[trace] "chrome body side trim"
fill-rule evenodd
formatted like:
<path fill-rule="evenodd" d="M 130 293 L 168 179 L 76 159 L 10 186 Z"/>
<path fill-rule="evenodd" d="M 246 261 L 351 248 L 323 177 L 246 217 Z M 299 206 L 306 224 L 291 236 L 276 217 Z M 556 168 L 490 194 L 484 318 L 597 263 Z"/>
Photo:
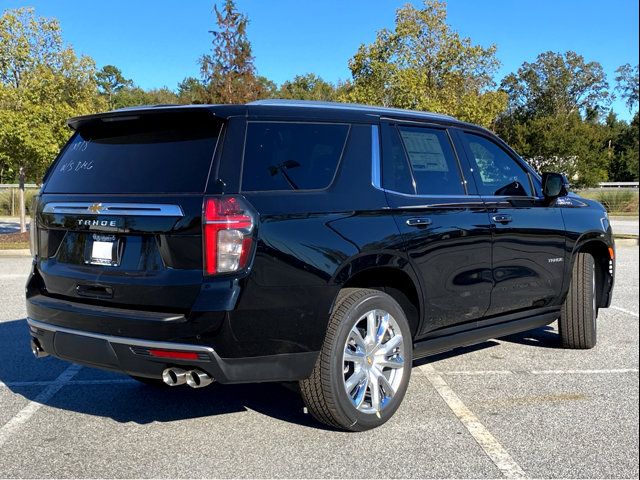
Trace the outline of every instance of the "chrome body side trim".
<path fill-rule="evenodd" d="M 121 203 L 113 203 L 67 202 L 52 202 L 45 205 L 42 213 L 57 214 L 100 215 L 139 216 L 183 217 L 184 213 L 181 206 L 168 204 Z"/>

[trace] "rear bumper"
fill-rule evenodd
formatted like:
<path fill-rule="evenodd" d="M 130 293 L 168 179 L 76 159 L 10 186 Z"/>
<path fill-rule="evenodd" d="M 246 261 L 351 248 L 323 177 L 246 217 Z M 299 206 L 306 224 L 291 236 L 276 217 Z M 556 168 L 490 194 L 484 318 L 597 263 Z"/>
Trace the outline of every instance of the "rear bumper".
<path fill-rule="evenodd" d="M 307 377 L 313 369 L 318 352 L 289 353 L 254 357 L 222 358 L 212 348 L 207 346 L 130 338 L 83 331 L 54 325 L 27 317 L 31 337 L 35 339 L 45 352 L 53 356 L 76 363 L 98 368 L 122 372 L 129 375 L 152 378 L 161 378 L 164 369 L 171 366 L 178 366 L 186 369 L 197 368 L 206 372 L 220 383 L 242 383 L 280 381 L 296 381 Z M 197 359 L 174 359 L 150 357 L 149 350 L 171 350 L 196 354 Z"/>

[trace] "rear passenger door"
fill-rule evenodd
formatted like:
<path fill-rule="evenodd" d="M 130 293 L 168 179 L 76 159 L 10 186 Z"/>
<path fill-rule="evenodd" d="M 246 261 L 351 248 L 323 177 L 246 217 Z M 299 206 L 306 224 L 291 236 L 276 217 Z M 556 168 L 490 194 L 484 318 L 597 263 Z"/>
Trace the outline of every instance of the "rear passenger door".
<path fill-rule="evenodd" d="M 493 259 L 492 274 L 495 285 L 491 295 L 491 304 L 487 315 L 496 315 L 548 306 L 557 302 L 562 286 L 565 256 L 565 232 L 564 223 L 560 209 L 546 204 L 535 184 L 534 179 L 517 158 L 495 139 L 479 132 L 461 130 L 456 132 L 469 161 L 469 166 L 477 189 L 488 209 L 492 225 L 493 248 L 492 253 Z"/>
<path fill-rule="evenodd" d="M 422 334 L 440 328 L 476 320 L 484 315 L 488 308 L 491 289 L 491 232 L 487 211 L 479 197 L 469 194 L 456 153 L 447 130 L 441 127 L 385 122 L 381 126 L 383 160 L 380 181 L 399 229 L 403 236 L 408 257 L 421 278 L 426 304 Z"/>

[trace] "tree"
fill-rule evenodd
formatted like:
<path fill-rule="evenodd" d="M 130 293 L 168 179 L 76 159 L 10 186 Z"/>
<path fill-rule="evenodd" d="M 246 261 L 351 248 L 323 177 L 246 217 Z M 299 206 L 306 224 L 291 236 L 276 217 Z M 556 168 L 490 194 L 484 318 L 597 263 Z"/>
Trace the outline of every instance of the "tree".
<path fill-rule="evenodd" d="M 607 130 L 598 122 L 611 99 L 605 74 L 600 64 L 596 62 L 586 62 L 584 58 L 574 52 L 569 51 L 563 54 L 551 52 L 540 53 L 533 63 L 524 62 L 517 72 L 507 75 L 501 83 L 501 88 L 509 95 L 509 107 L 496 123 L 496 131 L 540 171 L 547 170 L 559 171 L 567 174 L 576 186 L 590 186 L 607 179 L 609 172 L 607 150 Z"/>
<path fill-rule="evenodd" d="M 499 65 L 495 45 L 484 47 L 472 44 L 471 39 L 462 37 L 447 24 L 446 3 L 438 0 L 425 0 L 424 8 L 418 9 L 409 4 L 396 11 L 395 30 L 384 29 L 378 32 L 375 41 L 369 45 L 361 45 L 357 52 L 349 62 L 353 80 L 346 94 L 347 99 L 355 102 L 422 110 L 455 115 L 460 119 L 490 126 L 499 113 L 506 107 L 507 96 L 502 92 L 496 91 L 493 77 Z"/>
<path fill-rule="evenodd" d="M 501 83 L 501 87 L 509 96 L 509 113 L 522 118 L 529 118 L 553 115 L 569 115 L 577 112 L 584 118 L 596 116 L 604 111 L 611 101 L 605 74 L 601 65 L 596 62 L 585 62 L 584 57 L 570 50 L 564 54 L 549 52 L 541 53 L 533 63 L 524 62 L 517 72 L 506 76 Z"/>
<path fill-rule="evenodd" d="M 238 12 L 233 0 L 225 0 L 221 11 L 216 4 L 214 8 L 218 30 L 209 32 L 213 35 L 212 48 L 212 54 L 203 55 L 200 60 L 201 73 L 205 90 L 205 99 L 207 103 L 245 103 L 259 98 L 264 94 L 263 85 L 256 76 L 251 47 L 246 31 L 248 20 L 247 16 Z"/>
<path fill-rule="evenodd" d="M 196 78 L 192 77 L 188 77 L 178 84 L 178 95 L 179 103 L 184 104 L 199 104 L 204 102 L 205 94 L 205 86 Z"/>
<path fill-rule="evenodd" d="M 293 80 L 285 81 L 281 86 L 278 92 L 279 97 L 285 99 L 315 100 L 318 101 L 335 101 L 337 95 L 335 87 L 330 83 L 325 81 L 318 76 L 312 73 L 295 76 Z"/>
<path fill-rule="evenodd" d="M 22 165 L 28 180 L 38 181 L 47 167 L 71 133 L 66 126 L 66 119 L 71 116 L 92 113 L 104 109 L 105 105 L 97 92 L 94 61 L 88 57 L 77 57 L 73 49 L 63 43 L 59 24 L 56 20 L 37 17 L 33 9 L 22 8 L 6 11 L 0 18 L 0 181 L 15 180 Z"/>
<path fill-rule="evenodd" d="M 630 112 L 633 111 L 634 107 L 638 105 L 639 99 L 639 68 L 637 64 L 634 70 L 629 63 L 621 66 L 616 70 L 617 76 L 615 77 L 616 83 L 616 91 L 620 92 L 623 99 L 625 99 L 626 104 Z"/>
<path fill-rule="evenodd" d="M 176 104 L 180 103 L 178 95 L 166 87 L 155 89 L 146 90 L 134 85 L 119 90 L 113 97 L 113 108 L 120 108 L 147 105 L 172 104 Z"/>
<path fill-rule="evenodd" d="M 109 108 L 113 108 L 113 96 L 118 92 L 124 88 L 132 85 L 132 81 L 128 79 L 124 78 L 120 69 L 112 65 L 106 65 L 96 74 L 97 84 L 101 93 L 107 97 Z"/>
<path fill-rule="evenodd" d="M 608 168 L 609 178 L 615 181 L 638 181 L 639 174 L 638 169 L 640 152 L 639 145 L 639 121 L 637 111 L 630 123 L 618 119 L 614 113 L 610 112 L 603 129 L 606 136 L 607 157 L 609 162 Z"/>

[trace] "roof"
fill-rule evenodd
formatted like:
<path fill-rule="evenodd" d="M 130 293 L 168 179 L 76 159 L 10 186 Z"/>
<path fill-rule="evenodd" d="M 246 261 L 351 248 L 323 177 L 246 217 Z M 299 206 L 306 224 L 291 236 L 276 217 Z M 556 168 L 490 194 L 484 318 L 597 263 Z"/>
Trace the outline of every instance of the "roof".
<path fill-rule="evenodd" d="M 385 107 L 333 102 L 272 99 L 252 102 L 242 105 L 149 105 L 125 108 L 103 113 L 70 118 L 67 123 L 71 128 L 76 129 L 86 123 L 96 121 L 107 121 L 121 117 L 130 117 L 137 114 L 170 113 L 168 112 L 208 111 L 215 116 L 221 118 L 228 118 L 234 116 L 245 116 L 249 117 L 260 116 L 268 117 L 273 116 L 295 117 L 300 115 L 300 109 L 305 109 L 304 115 L 316 119 L 370 122 L 382 118 L 427 122 L 454 124 L 465 124 L 451 116 L 436 113 Z"/>

